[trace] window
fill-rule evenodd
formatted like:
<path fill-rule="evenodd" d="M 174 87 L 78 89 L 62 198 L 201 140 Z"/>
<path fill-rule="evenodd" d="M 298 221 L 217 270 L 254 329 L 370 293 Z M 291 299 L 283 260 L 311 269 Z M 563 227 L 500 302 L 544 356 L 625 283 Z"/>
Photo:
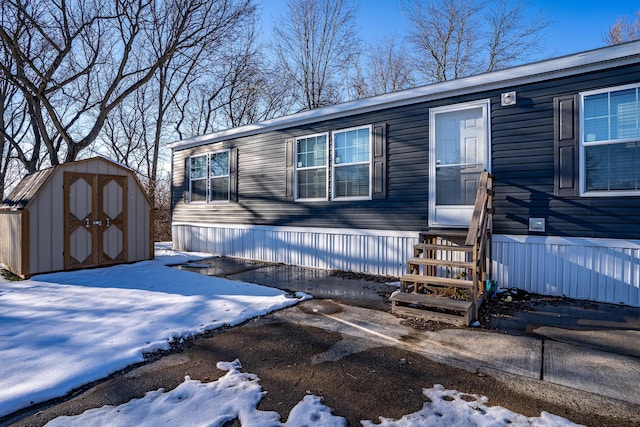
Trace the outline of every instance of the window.
<path fill-rule="evenodd" d="M 223 151 L 225 152 L 214 153 L 210 155 L 209 171 L 210 183 L 210 201 L 229 201 L 229 151 Z"/>
<path fill-rule="evenodd" d="M 581 183 L 582 193 L 589 195 L 640 195 L 640 84 L 630 86 L 589 92 L 581 94 L 582 107 L 581 112 L 582 125 L 581 142 Z"/>
<path fill-rule="evenodd" d="M 365 126 L 306 136 L 285 140 L 286 166 L 285 192 L 287 199 L 299 201 L 355 200 L 367 200 L 386 197 L 386 124 L 380 124 Z"/>
<path fill-rule="evenodd" d="M 327 163 L 328 155 L 327 134 L 321 135 L 314 135 L 296 139 L 296 178 L 296 199 L 301 200 L 327 200 Z"/>
<path fill-rule="evenodd" d="M 191 157 L 190 162 L 190 188 L 191 202 L 207 202 L 207 155 L 201 155 L 203 156 Z"/>
<path fill-rule="evenodd" d="M 348 198 L 371 198 L 371 142 L 371 126 L 363 127 L 333 132 L 333 199 Z"/>
<path fill-rule="evenodd" d="M 223 151 L 206 155 L 195 156 L 190 158 L 190 202 L 212 202 L 229 201 L 230 187 L 230 170 L 229 151 Z"/>

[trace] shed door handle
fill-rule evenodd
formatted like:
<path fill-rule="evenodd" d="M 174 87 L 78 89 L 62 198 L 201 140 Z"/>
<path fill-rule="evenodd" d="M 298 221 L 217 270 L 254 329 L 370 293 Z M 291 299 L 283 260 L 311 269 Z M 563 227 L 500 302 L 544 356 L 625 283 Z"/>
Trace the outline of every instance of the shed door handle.
<path fill-rule="evenodd" d="M 90 227 L 90 222 L 89 218 L 86 218 L 85 221 L 85 227 L 88 228 Z"/>

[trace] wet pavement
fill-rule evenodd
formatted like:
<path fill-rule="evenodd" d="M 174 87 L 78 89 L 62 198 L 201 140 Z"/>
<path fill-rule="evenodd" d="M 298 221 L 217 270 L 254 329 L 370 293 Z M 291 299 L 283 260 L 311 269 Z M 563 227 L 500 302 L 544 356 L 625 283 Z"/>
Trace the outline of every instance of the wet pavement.
<path fill-rule="evenodd" d="M 265 263 L 253 260 L 245 260 L 227 257 L 214 257 L 176 267 L 202 274 L 273 287 L 290 292 L 305 292 L 319 299 L 332 299 L 348 305 L 389 311 L 391 306 L 387 299 L 390 294 L 398 288 L 385 283 L 385 280 L 377 277 L 319 269 L 304 268 L 290 265 Z M 393 277 L 387 280 L 394 281 Z"/>

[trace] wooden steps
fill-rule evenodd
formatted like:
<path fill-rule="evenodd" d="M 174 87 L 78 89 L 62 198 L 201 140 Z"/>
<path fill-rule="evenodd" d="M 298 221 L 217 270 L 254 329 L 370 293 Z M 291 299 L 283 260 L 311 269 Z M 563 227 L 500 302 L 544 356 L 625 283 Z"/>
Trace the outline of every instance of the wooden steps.
<path fill-rule="evenodd" d="M 392 312 L 401 315 L 416 317 L 459 325 L 468 325 L 477 319 L 479 306 L 485 295 L 485 283 L 491 276 L 491 254 L 493 177 L 486 171 L 481 174 L 471 222 L 468 229 L 455 228 L 451 229 L 432 228 L 419 234 L 419 243 L 414 245 L 413 257 L 407 261 L 407 273 L 400 278 L 401 291 L 392 297 Z"/>
<path fill-rule="evenodd" d="M 394 313 L 407 316 L 424 318 L 428 320 L 432 320 L 452 324 L 459 326 L 464 326 L 469 325 L 473 306 L 473 302 L 469 301 L 457 300 L 444 297 L 436 297 L 420 294 L 400 292 L 392 296 L 391 299 Z"/>
<path fill-rule="evenodd" d="M 460 288 L 466 290 L 472 289 L 474 285 L 473 281 L 469 280 L 450 278 L 446 277 L 432 276 L 417 274 L 406 274 L 401 277 L 401 283 L 431 285 L 454 288 Z"/>
<path fill-rule="evenodd" d="M 473 252 L 473 247 L 467 246 L 458 246 L 437 244 L 423 243 L 419 243 L 414 246 L 414 250 L 418 250 L 422 251 L 429 250 L 451 251 L 458 252 L 465 252 L 469 253 Z"/>
<path fill-rule="evenodd" d="M 466 269 L 473 269 L 473 264 L 472 262 L 452 260 L 443 260 L 415 257 L 408 260 L 409 266 L 414 265 L 438 266 L 447 267 L 452 267 Z"/>

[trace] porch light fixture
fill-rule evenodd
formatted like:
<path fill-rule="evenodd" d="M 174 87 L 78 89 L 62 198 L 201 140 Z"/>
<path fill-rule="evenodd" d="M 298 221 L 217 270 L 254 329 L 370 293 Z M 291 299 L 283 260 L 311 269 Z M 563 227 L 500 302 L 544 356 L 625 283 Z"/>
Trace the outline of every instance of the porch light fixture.
<path fill-rule="evenodd" d="M 501 106 L 511 106 L 516 104 L 516 92 L 514 91 L 509 91 L 511 92 L 506 92 L 501 94 Z"/>

